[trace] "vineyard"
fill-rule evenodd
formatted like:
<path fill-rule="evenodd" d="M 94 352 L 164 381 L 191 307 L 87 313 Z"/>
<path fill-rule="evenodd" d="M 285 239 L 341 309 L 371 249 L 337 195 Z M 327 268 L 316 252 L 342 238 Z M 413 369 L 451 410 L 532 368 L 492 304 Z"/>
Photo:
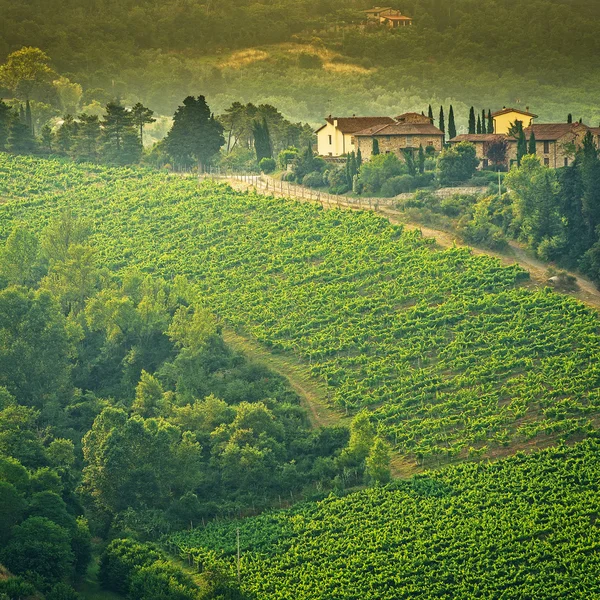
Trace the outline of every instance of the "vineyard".
<path fill-rule="evenodd" d="M 163 276 L 186 275 L 225 323 L 253 337 L 274 352 L 292 353 L 307 364 L 313 376 L 329 385 L 331 402 L 349 412 L 367 406 L 381 430 L 401 453 L 428 464 L 457 457 L 494 455 L 524 444 L 584 436 L 596 427 L 600 401 L 600 339 L 597 314 L 571 298 L 545 290 L 529 290 L 520 285 L 529 276 L 518 267 L 502 267 L 497 260 L 458 248 L 440 251 L 418 233 L 405 231 L 372 213 L 334 210 L 241 192 L 208 181 L 199 187 L 195 180 L 149 171 L 80 165 L 0 154 L 0 237 L 5 238 L 15 223 L 23 220 L 37 231 L 66 206 L 93 222 L 98 261 L 116 271 L 134 265 Z"/>
<path fill-rule="evenodd" d="M 240 528 L 242 586 L 254 596 L 265 600 L 372 599 L 383 600 L 451 598 L 472 599 L 478 598 L 554 600 L 558 598 L 595 598 L 600 596 L 600 530 L 598 526 L 600 465 L 597 459 L 600 447 L 596 441 L 589 440 L 574 447 L 549 450 L 528 457 L 518 456 L 487 465 L 465 464 L 414 478 L 390 488 L 369 489 L 341 498 L 332 496 L 320 502 L 237 522 L 210 525 L 204 529 L 176 534 L 167 541 L 169 548 L 202 569 L 212 561 L 220 561 L 235 569 L 236 529 Z"/>

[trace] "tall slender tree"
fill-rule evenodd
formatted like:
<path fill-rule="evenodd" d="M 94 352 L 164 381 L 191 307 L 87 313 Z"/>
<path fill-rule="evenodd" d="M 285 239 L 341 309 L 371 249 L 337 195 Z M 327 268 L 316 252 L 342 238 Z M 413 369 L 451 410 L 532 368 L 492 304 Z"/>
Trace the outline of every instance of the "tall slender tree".
<path fill-rule="evenodd" d="M 528 148 L 527 147 L 527 142 L 523 127 L 521 121 L 517 122 L 520 124 L 517 145 L 517 165 L 520 166 L 523 158 L 527 153 Z"/>
<path fill-rule="evenodd" d="M 567 119 L 567 123 L 570 124 L 573 122 L 573 117 L 571 113 L 569 113 Z"/>
<path fill-rule="evenodd" d="M 272 144 L 269 129 L 266 119 L 264 118 L 261 120 L 255 120 L 252 127 L 254 142 L 254 146 L 258 163 L 265 158 L 273 158 Z"/>
<path fill-rule="evenodd" d="M 9 106 L 0 99 L 0 150 L 5 149 L 7 141 L 9 130 L 11 120 L 13 115 L 11 110 Z"/>
<path fill-rule="evenodd" d="M 533 155 L 537 154 L 536 141 L 535 134 L 533 129 L 532 127 L 528 145 L 528 154 Z"/>
<path fill-rule="evenodd" d="M 103 118 L 102 123 L 103 147 L 103 153 L 105 160 L 111 163 L 122 165 L 135 163 L 139 160 L 142 150 L 140 139 L 133 121 L 133 116 L 130 110 L 116 102 L 112 102 L 106 105 L 106 113 Z"/>
<path fill-rule="evenodd" d="M 448 121 L 448 133 L 449 139 L 452 139 L 456 137 L 457 133 L 455 122 L 454 110 L 452 105 L 450 105 Z"/>
<path fill-rule="evenodd" d="M 377 138 L 375 138 L 373 139 L 372 150 L 372 155 L 375 156 L 380 154 L 380 152 L 379 143 Z"/>
<path fill-rule="evenodd" d="M 438 128 L 445 134 L 446 130 L 443 106 L 440 106 L 439 121 Z M 445 140 L 445 135 L 444 136 L 444 142 Z"/>
<path fill-rule="evenodd" d="M 7 142 L 7 151 L 17 154 L 33 154 L 36 150 L 36 142 L 30 128 L 18 118 L 13 118 L 10 124 Z"/>
<path fill-rule="evenodd" d="M 35 131 L 34 129 L 32 113 L 30 101 L 27 98 L 26 102 L 25 115 L 25 124 L 30 128 L 32 135 L 36 136 L 35 135 Z"/>
<path fill-rule="evenodd" d="M 474 107 L 471 107 L 470 110 L 468 128 L 468 133 L 471 134 L 475 134 L 476 132 L 476 120 Z"/>
<path fill-rule="evenodd" d="M 153 111 L 138 102 L 131 108 L 132 121 L 135 126 L 139 128 L 140 143 L 143 145 L 143 139 L 144 127 L 146 124 L 150 124 L 156 122 Z"/>
<path fill-rule="evenodd" d="M 484 134 L 488 133 L 486 123 L 486 115 L 485 110 L 482 110 L 481 124 L 482 134 Z"/>
<path fill-rule="evenodd" d="M 488 114 L 487 119 L 488 123 L 487 128 L 487 133 L 489 134 L 493 134 L 494 132 L 494 122 L 491 111 L 492 110 L 488 109 Z"/>
<path fill-rule="evenodd" d="M 422 145 L 420 145 L 419 148 L 418 159 L 418 163 L 419 173 L 422 174 L 425 172 L 425 161 L 426 159 L 424 150 Z"/>
<path fill-rule="evenodd" d="M 434 119 L 433 112 L 431 104 L 429 104 L 428 111 L 428 117 L 432 125 L 434 124 Z"/>
<path fill-rule="evenodd" d="M 481 119 L 479 115 L 477 117 L 476 132 L 477 134 L 481 134 L 482 132 L 482 128 Z"/>

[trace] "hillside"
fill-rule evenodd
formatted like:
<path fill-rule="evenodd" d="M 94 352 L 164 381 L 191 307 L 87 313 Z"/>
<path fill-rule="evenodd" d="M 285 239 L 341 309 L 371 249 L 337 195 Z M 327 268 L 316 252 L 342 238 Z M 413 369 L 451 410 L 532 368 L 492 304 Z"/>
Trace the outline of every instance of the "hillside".
<path fill-rule="evenodd" d="M 69 0 L 30 0 L 18 3 L 0 0 L 0 61 L 23 45 L 38 46 L 50 54 L 59 72 L 84 85 L 84 105 L 118 96 L 129 102 L 142 101 L 160 114 L 171 115 L 183 96 L 204 93 L 218 112 L 234 101 L 270 102 L 291 118 L 315 123 L 328 113 L 398 114 L 408 110 L 427 110 L 427 105 L 454 102 L 460 125 L 464 125 L 469 105 L 495 109 L 505 105 L 531 106 L 543 121 L 565 119 L 567 111 L 596 126 L 600 120 L 600 112 L 590 99 L 598 96 L 598 71 L 600 8 L 586 0 L 455 0 L 450 4 L 436 0 L 395 0 L 392 4 L 414 18 L 414 26 L 405 31 L 360 28 L 360 10 L 372 5 L 366 0 L 341 3 L 325 0 L 259 2 L 255 0 L 146 2 L 97 0 L 82 3 Z"/>
<path fill-rule="evenodd" d="M 600 564 L 597 557 L 600 546 L 598 483 L 600 473 L 597 458 L 600 447 L 595 440 L 570 448 L 554 449 L 527 457 L 521 456 L 486 465 L 467 465 L 428 474 L 391 487 L 369 489 L 340 498 L 332 496 L 319 503 L 301 505 L 289 511 L 270 513 L 256 518 L 211 525 L 205 529 L 175 534 L 167 543 L 172 550 L 199 563 L 201 568 L 217 558 L 235 568 L 236 528 L 240 529 L 242 588 L 258 598 L 269 600 L 317 600 L 322 598 L 382 600 L 452 598 L 501 598 L 506 600 L 532 598 L 543 600 L 590 598 L 600 594 Z"/>
<path fill-rule="evenodd" d="M 409 466 L 476 457 L 496 457 L 526 447 L 545 446 L 559 439 L 580 439 L 596 429 L 598 422 L 598 363 L 600 344 L 597 314 L 573 299 L 545 290 L 533 291 L 520 286 L 528 275 L 518 267 L 503 267 L 496 259 L 473 255 L 464 247 L 437 251 L 430 241 L 372 214 L 338 211 L 239 192 L 208 182 L 199 187 L 195 180 L 135 169 L 116 169 L 0 155 L 0 195 L 7 201 L 0 209 L 1 236 L 5 237 L 16 221 L 24 221 L 37 230 L 65 205 L 95 223 L 94 241 L 104 265 L 115 270 L 134 265 L 162 276 L 186 275 L 195 285 L 197 296 L 210 305 L 227 325 L 255 339 L 274 352 L 293 355 L 308 367 L 313 378 L 328 385 L 330 402 L 351 414 L 364 407 Z"/>

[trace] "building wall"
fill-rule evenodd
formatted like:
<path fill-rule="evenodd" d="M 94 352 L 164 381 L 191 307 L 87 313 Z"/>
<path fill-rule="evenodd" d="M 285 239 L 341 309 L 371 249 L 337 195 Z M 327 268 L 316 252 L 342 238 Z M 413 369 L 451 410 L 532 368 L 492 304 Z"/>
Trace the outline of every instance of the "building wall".
<path fill-rule="evenodd" d="M 346 154 L 355 150 L 352 140 L 352 136 L 348 134 L 342 134 L 337 127 L 331 124 L 327 123 L 325 127 L 318 132 L 317 137 L 317 151 L 320 156 L 340 156 Z"/>
<path fill-rule="evenodd" d="M 361 152 L 363 160 L 369 160 L 372 155 L 373 141 L 376 137 L 379 143 L 379 147 L 380 155 L 391 152 L 396 154 L 400 159 L 404 158 L 402 150 L 409 147 L 417 150 L 421 144 L 424 150 L 429 145 L 433 146 L 437 153 L 441 151 L 443 146 L 442 137 L 429 134 L 430 135 L 394 136 L 383 136 L 365 137 L 361 136 L 355 138 L 356 143 Z"/>
<path fill-rule="evenodd" d="M 514 112 L 494 117 L 494 133 L 499 134 L 508 134 L 510 126 L 517 120 L 522 120 L 524 128 L 528 127 L 533 123 L 533 118 Z"/>

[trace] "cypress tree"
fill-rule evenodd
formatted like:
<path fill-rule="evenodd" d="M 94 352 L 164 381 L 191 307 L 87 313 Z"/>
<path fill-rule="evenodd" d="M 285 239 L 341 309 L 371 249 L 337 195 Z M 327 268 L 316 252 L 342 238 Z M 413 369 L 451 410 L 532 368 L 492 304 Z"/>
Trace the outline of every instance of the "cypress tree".
<path fill-rule="evenodd" d="M 373 141 L 372 155 L 375 156 L 380 154 L 378 138 L 374 138 Z"/>
<path fill-rule="evenodd" d="M 434 120 L 432 107 L 430 103 L 429 105 L 428 110 L 428 117 L 432 125 L 434 124 Z"/>
<path fill-rule="evenodd" d="M 527 153 L 527 142 L 525 134 L 521 123 L 519 131 L 517 146 L 517 165 L 520 166 L 522 159 Z"/>
<path fill-rule="evenodd" d="M 482 134 L 485 134 L 489 132 L 487 132 L 486 121 L 486 117 L 485 110 L 482 110 L 481 124 Z"/>
<path fill-rule="evenodd" d="M 455 123 L 455 119 L 454 114 L 453 107 L 451 104 L 450 106 L 448 122 L 448 131 L 449 139 L 452 139 L 456 137 L 457 133 Z"/>
<path fill-rule="evenodd" d="M 475 112 L 474 107 L 471 107 L 469 117 L 469 121 L 468 130 L 469 134 L 475 134 L 476 132 L 476 125 Z"/>
<path fill-rule="evenodd" d="M 254 144 L 258 164 L 264 158 L 272 158 L 272 147 L 268 125 L 264 117 L 262 121 L 254 121 L 252 128 L 253 132 Z"/>
<path fill-rule="evenodd" d="M 445 126 L 445 122 L 443 106 L 440 107 L 439 119 L 439 123 L 438 127 L 441 131 L 445 133 L 446 129 Z"/>
<path fill-rule="evenodd" d="M 573 122 L 573 118 L 571 113 L 569 113 L 567 119 L 567 123 L 570 124 Z"/>
<path fill-rule="evenodd" d="M 33 124 L 32 112 L 30 102 L 29 100 L 26 101 L 25 120 L 25 124 L 30 128 L 32 135 L 36 136 L 35 135 L 35 132 Z"/>
<path fill-rule="evenodd" d="M 423 174 L 425 170 L 425 153 L 422 145 L 419 146 L 418 160 L 419 174 Z"/>
<path fill-rule="evenodd" d="M 488 118 L 487 116 L 488 122 L 487 131 L 490 135 L 494 133 L 494 123 L 492 115 L 491 110 L 488 110 Z"/>
<path fill-rule="evenodd" d="M 357 175 L 358 171 L 358 167 L 357 158 L 355 152 L 351 152 L 351 161 L 350 166 L 351 164 L 352 183 L 354 180 L 354 176 Z"/>
<path fill-rule="evenodd" d="M 536 144 L 536 140 L 534 132 L 532 128 L 528 146 L 528 154 L 533 155 L 537 154 Z"/>
<path fill-rule="evenodd" d="M 359 148 L 357 152 L 356 159 L 357 167 L 359 170 L 362 165 L 362 154 L 360 148 Z"/>
<path fill-rule="evenodd" d="M 482 128 L 481 119 L 479 115 L 477 117 L 476 133 L 479 134 L 483 133 L 482 132 Z"/>

